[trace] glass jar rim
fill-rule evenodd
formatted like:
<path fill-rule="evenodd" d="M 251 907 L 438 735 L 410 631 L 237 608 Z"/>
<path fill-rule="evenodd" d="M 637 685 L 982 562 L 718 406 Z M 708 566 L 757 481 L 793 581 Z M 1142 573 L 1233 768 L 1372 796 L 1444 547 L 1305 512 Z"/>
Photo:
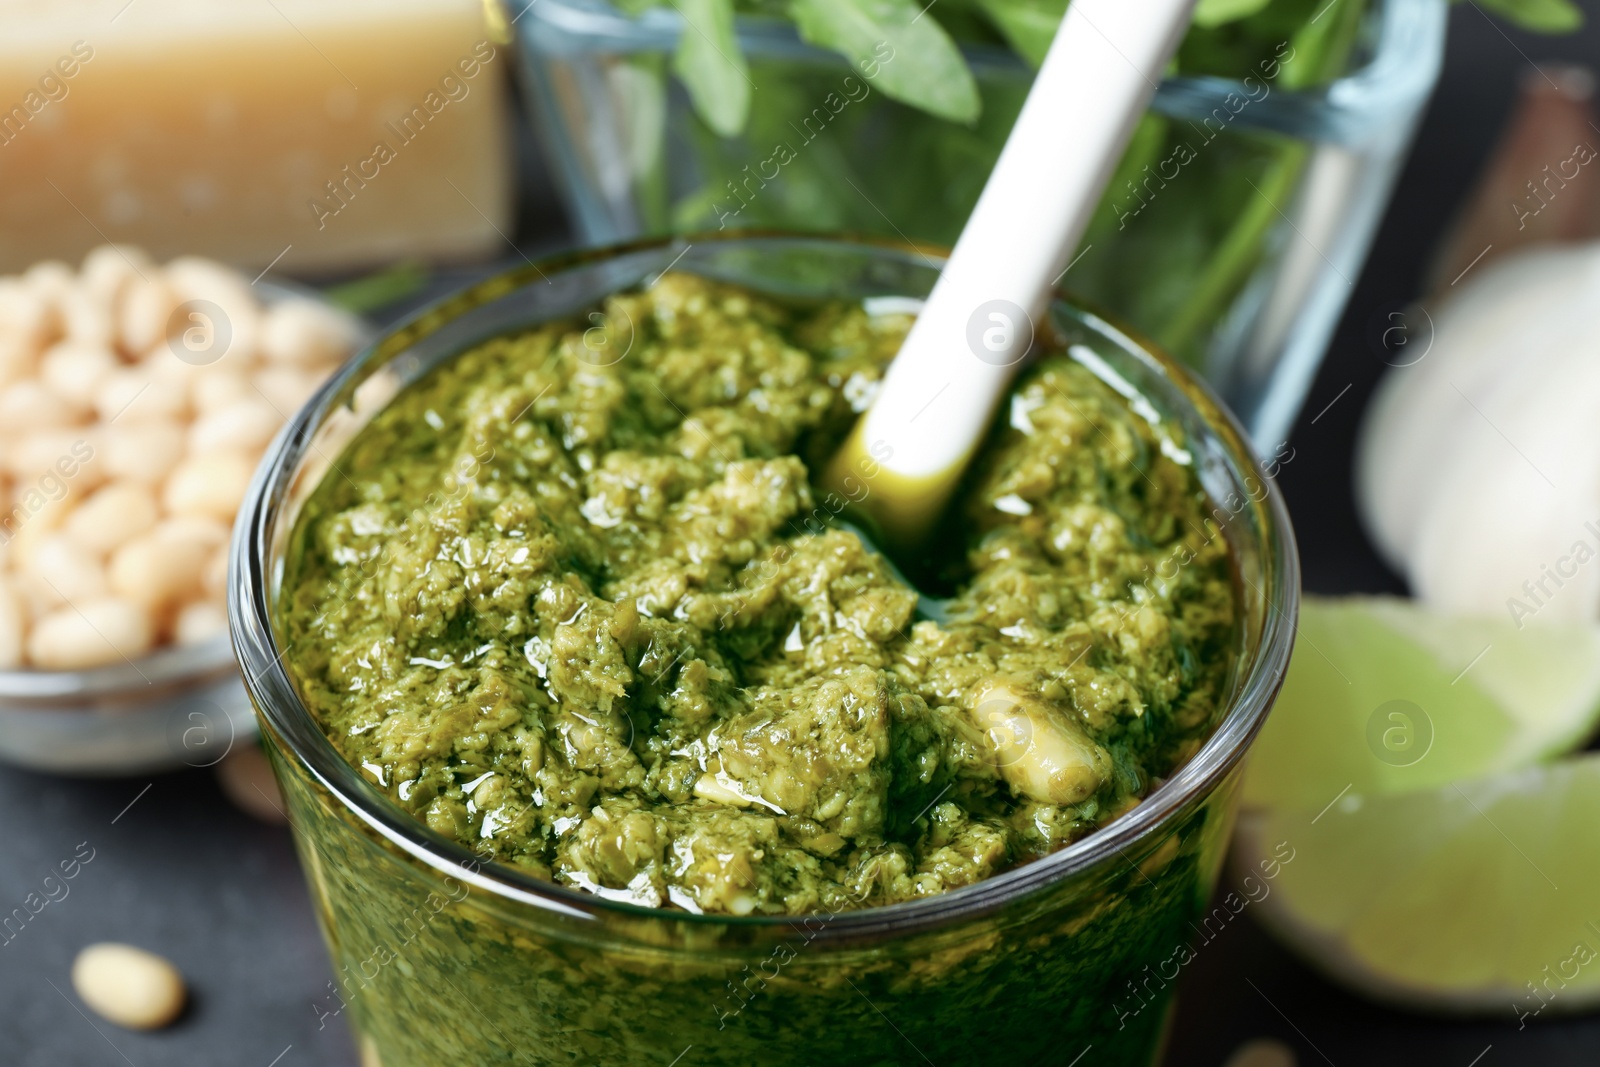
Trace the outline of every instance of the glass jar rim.
<path fill-rule="evenodd" d="M 348 385 L 405 352 L 411 343 L 481 306 L 559 273 L 635 254 L 700 245 L 770 242 L 858 249 L 865 256 L 944 256 L 945 251 L 911 243 L 850 235 L 830 236 L 771 231 L 740 231 L 651 238 L 550 256 L 484 280 L 423 309 L 363 349 L 319 389 L 274 441 L 253 478 L 234 531 L 229 567 L 229 627 L 248 691 L 266 728 L 323 788 L 378 835 L 430 869 L 509 901 L 582 920 L 617 918 L 728 927 L 789 927 L 809 916 L 700 914 L 644 906 L 596 896 L 477 856 L 462 844 L 436 834 L 381 793 L 339 754 L 303 703 L 283 663 L 273 618 L 282 561 L 269 559 L 285 494 L 297 483 L 315 433 Z M 1250 502 L 1261 525 L 1263 613 L 1253 649 L 1220 722 L 1196 753 L 1131 811 L 1058 851 L 966 886 L 916 900 L 832 914 L 818 936 L 855 939 L 942 925 L 991 910 L 1094 868 L 1140 840 L 1173 826 L 1192 801 L 1205 795 L 1238 764 L 1278 694 L 1294 640 L 1299 599 L 1299 568 L 1293 532 L 1280 492 L 1271 489 Z M 1238 469 L 1254 470 L 1256 462 L 1236 421 L 1198 378 L 1142 337 L 1105 319 L 1058 289 L 1054 304 L 1155 370 L 1178 389 Z"/>

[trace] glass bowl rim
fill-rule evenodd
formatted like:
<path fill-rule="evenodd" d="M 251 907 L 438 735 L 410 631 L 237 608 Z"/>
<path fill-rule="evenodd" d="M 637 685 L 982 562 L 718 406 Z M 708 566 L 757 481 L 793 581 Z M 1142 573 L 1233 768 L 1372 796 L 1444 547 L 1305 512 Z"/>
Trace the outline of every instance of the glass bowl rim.
<path fill-rule="evenodd" d="M 770 242 L 852 248 L 867 256 L 944 257 L 948 250 L 874 237 L 767 231 L 725 231 L 644 239 L 556 254 L 495 274 L 423 308 L 370 343 L 322 385 L 276 438 L 257 469 L 235 526 L 229 562 L 229 627 L 249 695 L 264 725 L 298 765 L 346 809 L 382 838 L 437 874 L 470 884 L 500 899 L 579 920 L 627 919 L 700 926 L 783 929 L 822 913 L 738 916 L 674 911 L 607 899 L 480 858 L 457 841 L 442 837 L 396 806 L 343 759 L 304 706 L 284 666 L 273 623 L 272 589 L 264 564 L 285 489 L 294 481 L 333 398 L 353 379 L 399 355 L 433 329 L 412 336 L 414 327 L 446 323 L 555 274 L 634 254 L 698 245 Z M 1293 532 L 1282 496 L 1267 478 L 1268 492 L 1252 506 L 1262 523 L 1262 560 L 1265 610 L 1255 655 L 1221 721 L 1196 754 L 1130 812 L 1060 850 L 967 886 L 917 900 L 832 913 L 816 936 L 828 940 L 900 934 L 982 914 L 1093 869 L 1136 842 L 1167 828 L 1213 789 L 1242 759 L 1278 693 L 1293 645 L 1299 606 L 1299 565 Z M 1066 308 L 1087 326 L 1156 368 L 1175 387 L 1218 440 L 1236 472 L 1259 470 L 1237 421 L 1196 376 L 1138 334 L 1124 329 L 1057 289 L 1052 308 Z"/>
<path fill-rule="evenodd" d="M 28 711 L 37 708 L 41 714 L 57 714 L 51 703 L 106 697 L 138 698 L 143 692 L 164 693 L 173 685 L 185 685 L 225 674 L 237 666 L 227 634 L 218 634 L 191 645 L 170 644 L 121 662 L 74 670 L 19 668 L 0 671 L 0 707 L 7 711 Z"/>

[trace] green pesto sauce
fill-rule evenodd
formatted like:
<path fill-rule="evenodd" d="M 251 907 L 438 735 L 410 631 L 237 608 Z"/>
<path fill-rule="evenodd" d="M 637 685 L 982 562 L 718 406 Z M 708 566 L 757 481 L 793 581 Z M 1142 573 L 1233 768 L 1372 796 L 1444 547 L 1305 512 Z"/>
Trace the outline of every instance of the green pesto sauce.
<path fill-rule="evenodd" d="M 809 483 L 845 436 L 911 322 L 844 303 L 794 307 L 698 277 L 668 274 L 647 291 L 611 297 L 597 314 L 489 341 L 434 370 L 404 392 L 357 436 L 304 510 L 281 606 L 289 666 L 309 708 L 344 757 L 434 831 L 538 876 L 633 903 L 717 913 L 800 914 L 906 901 L 960 887 L 1063 847 L 1126 811 L 1197 749 L 1218 717 L 1237 612 L 1227 549 L 1174 427 L 1147 419 L 1069 352 L 1049 352 L 1023 372 L 939 539 L 955 592 L 940 623 L 917 615 L 918 595 L 835 517 L 849 503 Z M 865 463 L 853 494 L 870 494 L 875 468 Z"/>

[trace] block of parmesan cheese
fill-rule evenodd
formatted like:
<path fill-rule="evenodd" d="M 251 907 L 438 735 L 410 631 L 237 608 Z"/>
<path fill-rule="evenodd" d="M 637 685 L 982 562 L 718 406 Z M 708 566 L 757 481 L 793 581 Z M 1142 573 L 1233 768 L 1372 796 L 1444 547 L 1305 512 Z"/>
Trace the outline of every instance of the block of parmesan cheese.
<path fill-rule="evenodd" d="M 510 230 L 512 209 L 506 99 L 510 49 L 492 38 L 481 0 L 90 0 L 0 0 L 0 271 L 14 271 L 46 257 L 76 262 L 87 248 L 109 241 L 141 245 L 159 257 L 198 252 L 247 268 L 318 272 L 367 265 L 399 257 L 458 258 L 493 252 Z"/>

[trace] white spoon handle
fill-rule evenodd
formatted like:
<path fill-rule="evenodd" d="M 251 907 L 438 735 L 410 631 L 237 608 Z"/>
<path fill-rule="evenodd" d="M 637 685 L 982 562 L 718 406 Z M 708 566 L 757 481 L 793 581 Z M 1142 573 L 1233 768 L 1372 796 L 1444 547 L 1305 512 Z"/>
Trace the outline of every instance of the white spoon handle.
<path fill-rule="evenodd" d="M 1083 234 L 1106 185 L 1181 38 L 1196 0 L 1072 0 L 1012 131 L 949 260 L 858 430 L 858 440 L 892 475 L 882 486 L 891 498 L 915 490 L 912 522 L 932 521 L 987 428 L 993 412 L 1044 313 L 1048 297 Z M 879 507 L 870 507 L 887 526 L 897 525 Z M 878 503 L 897 508 L 903 501 L 890 499 Z"/>

